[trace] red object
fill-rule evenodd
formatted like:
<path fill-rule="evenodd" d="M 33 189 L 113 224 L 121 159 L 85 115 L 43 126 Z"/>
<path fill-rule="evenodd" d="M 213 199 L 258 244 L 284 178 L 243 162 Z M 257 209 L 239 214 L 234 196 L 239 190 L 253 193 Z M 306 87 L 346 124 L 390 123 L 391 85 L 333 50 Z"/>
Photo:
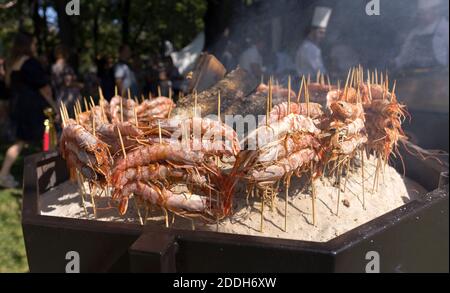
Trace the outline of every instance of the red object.
<path fill-rule="evenodd" d="M 48 130 L 47 129 L 44 133 L 43 138 L 43 150 L 44 152 L 48 152 L 50 149 L 50 135 Z"/>

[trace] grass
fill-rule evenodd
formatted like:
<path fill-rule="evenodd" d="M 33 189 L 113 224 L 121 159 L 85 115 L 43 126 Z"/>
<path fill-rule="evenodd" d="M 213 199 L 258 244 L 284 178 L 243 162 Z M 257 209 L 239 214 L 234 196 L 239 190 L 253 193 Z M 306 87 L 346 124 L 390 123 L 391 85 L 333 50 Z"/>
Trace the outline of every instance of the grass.
<path fill-rule="evenodd" d="M 6 190 L 0 190 L 0 273 L 19 273 L 28 272 L 28 268 L 22 230 L 21 223 L 22 193 L 21 189 L 10 189 Z M 12 173 L 18 182 L 22 182 L 23 164 L 23 158 L 28 155 L 37 152 L 39 148 L 33 147 L 27 147 L 12 168 Z M 0 163 L 2 163 L 7 146 L 0 146 Z"/>
<path fill-rule="evenodd" d="M 11 272 L 15 272 L 19 273 L 28 271 L 28 266 L 26 256 L 21 224 L 21 209 L 22 195 L 20 190 L 4 190 L 0 192 L 0 273 Z"/>

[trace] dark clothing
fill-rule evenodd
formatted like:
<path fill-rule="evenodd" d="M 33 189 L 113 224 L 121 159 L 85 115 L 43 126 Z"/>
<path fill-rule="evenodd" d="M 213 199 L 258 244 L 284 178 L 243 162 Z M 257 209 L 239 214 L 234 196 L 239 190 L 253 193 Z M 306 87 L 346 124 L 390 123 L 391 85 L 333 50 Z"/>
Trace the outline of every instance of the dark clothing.
<path fill-rule="evenodd" d="M 24 63 L 19 71 L 13 71 L 11 74 L 11 117 L 17 128 L 17 139 L 32 143 L 41 141 L 44 129 L 43 123 L 46 117 L 43 112 L 49 105 L 39 91 L 40 89 L 49 84 L 49 80 L 41 64 L 35 58 L 31 58 L 24 62 Z"/>
<path fill-rule="evenodd" d="M 112 69 L 106 71 L 103 75 L 99 75 L 100 82 L 104 97 L 109 101 L 111 100 L 114 95 L 115 87 L 114 73 Z"/>
<path fill-rule="evenodd" d="M 58 96 L 57 97 L 57 104 L 58 108 L 64 104 L 68 111 L 69 117 L 74 117 L 75 113 L 74 112 L 74 108 L 78 100 L 79 101 L 81 102 L 81 92 L 79 87 L 73 86 L 69 87 L 63 86 L 60 91 Z"/>
<path fill-rule="evenodd" d="M 5 81 L 1 80 L 0 81 L 0 100 L 8 100 L 8 93 Z"/>

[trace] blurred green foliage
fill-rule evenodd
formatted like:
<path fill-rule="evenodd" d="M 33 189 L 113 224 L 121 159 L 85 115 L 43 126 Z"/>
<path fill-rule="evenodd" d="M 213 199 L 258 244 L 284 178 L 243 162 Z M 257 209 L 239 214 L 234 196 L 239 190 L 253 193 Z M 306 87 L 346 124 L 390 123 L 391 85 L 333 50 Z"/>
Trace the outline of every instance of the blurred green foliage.
<path fill-rule="evenodd" d="M 123 38 L 123 23 L 128 21 L 128 41 L 137 55 L 143 58 L 148 58 L 158 53 L 164 40 L 170 40 L 174 45 L 175 49 L 180 49 L 192 41 L 196 34 L 204 29 L 203 18 L 209 4 L 204 0 L 99 0 L 94 1 L 80 0 L 80 16 L 70 16 L 70 23 L 75 48 L 70 48 L 78 54 L 79 62 L 82 68 L 92 65 L 94 59 L 100 55 L 115 56 Z M 40 45 L 41 53 L 49 54 L 61 40 L 58 22 L 56 5 L 58 0 L 36 0 L 20 1 L 11 8 L 0 10 L 0 55 L 6 55 L 10 47 L 15 33 L 20 29 L 33 33 L 39 32 Z M 124 15 L 125 8 L 128 1 L 130 5 L 129 13 Z M 53 19 L 57 20 L 52 24 Z"/>

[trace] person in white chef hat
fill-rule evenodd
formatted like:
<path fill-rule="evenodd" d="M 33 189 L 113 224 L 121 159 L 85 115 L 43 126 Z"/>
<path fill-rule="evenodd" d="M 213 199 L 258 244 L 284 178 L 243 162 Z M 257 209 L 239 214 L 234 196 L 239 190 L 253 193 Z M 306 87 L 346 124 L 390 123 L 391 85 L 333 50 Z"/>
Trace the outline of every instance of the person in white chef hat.
<path fill-rule="evenodd" d="M 394 66 L 398 69 L 431 68 L 442 67 L 447 67 L 449 63 L 449 21 L 441 15 L 441 0 L 419 0 L 418 5 L 416 26 L 408 35 L 402 46 L 400 53 L 394 60 Z"/>
<path fill-rule="evenodd" d="M 308 75 L 315 76 L 319 70 L 322 74 L 327 72 L 323 60 L 320 46 L 325 37 L 328 24 L 332 13 L 332 9 L 327 7 L 316 7 L 314 13 L 311 26 L 309 27 L 306 39 L 302 43 L 299 48 L 296 55 L 296 64 L 298 75 Z"/>

